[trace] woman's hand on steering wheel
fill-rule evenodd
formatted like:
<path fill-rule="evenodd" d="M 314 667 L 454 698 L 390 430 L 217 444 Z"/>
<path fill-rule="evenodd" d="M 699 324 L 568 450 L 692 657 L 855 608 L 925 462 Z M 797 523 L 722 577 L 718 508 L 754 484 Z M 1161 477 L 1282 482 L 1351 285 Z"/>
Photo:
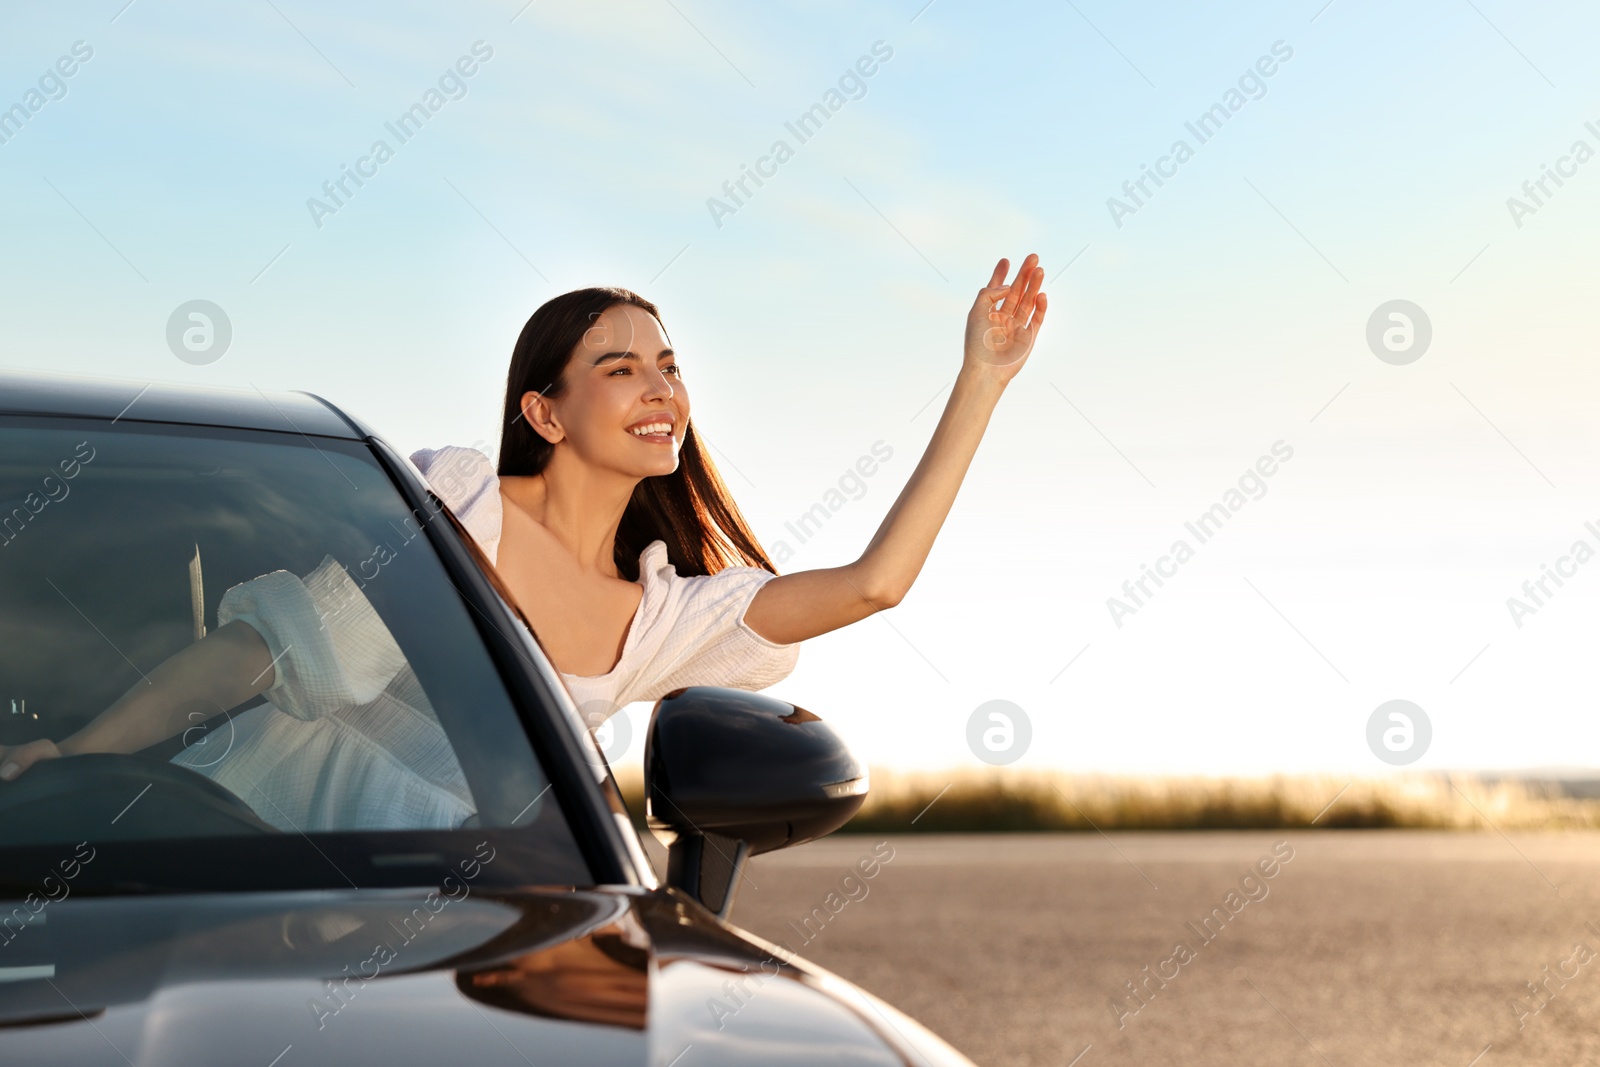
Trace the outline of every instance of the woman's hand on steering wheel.
<path fill-rule="evenodd" d="M 59 758 L 64 755 L 55 742 L 48 739 L 40 739 L 19 745 L 11 746 L 0 745 L 0 780 L 9 781 L 13 780 L 35 763 L 46 759 Z"/>

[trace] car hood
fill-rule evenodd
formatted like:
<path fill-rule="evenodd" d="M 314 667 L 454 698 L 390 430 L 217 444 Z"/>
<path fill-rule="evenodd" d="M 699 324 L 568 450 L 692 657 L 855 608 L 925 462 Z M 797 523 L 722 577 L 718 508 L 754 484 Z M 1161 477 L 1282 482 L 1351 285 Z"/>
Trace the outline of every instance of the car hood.
<path fill-rule="evenodd" d="M 913 1019 L 823 969 L 724 923 L 675 890 L 626 888 L 477 890 L 454 897 L 429 888 L 102 897 L 0 902 L 0 950 L 0 1063 L 211 1065 L 220 1062 L 286 1067 L 310 1064 L 562 1064 L 703 1067 L 722 1064 L 972 1065 Z"/>

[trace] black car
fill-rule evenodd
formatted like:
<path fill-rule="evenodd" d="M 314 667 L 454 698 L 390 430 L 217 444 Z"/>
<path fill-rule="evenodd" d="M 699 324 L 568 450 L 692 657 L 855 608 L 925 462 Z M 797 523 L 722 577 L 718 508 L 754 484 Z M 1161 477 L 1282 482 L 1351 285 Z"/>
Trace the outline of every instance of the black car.
<path fill-rule="evenodd" d="M 969 1064 L 938 1037 L 870 994 L 726 921 L 746 857 L 813 839 L 841 826 L 863 803 L 868 773 L 825 723 L 805 709 L 758 694 L 714 687 L 681 688 L 656 702 L 645 741 L 647 819 L 670 855 L 664 886 L 646 857 L 606 761 L 533 633 L 474 542 L 408 463 L 361 421 L 317 397 L 0 371 L 0 746 L 69 737 L 205 640 L 224 591 L 276 571 L 290 585 L 332 558 L 404 657 L 382 693 L 413 713 L 406 727 L 436 731 L 470 814 L 445 825 L 349 803 L 364 780 L 328 772 L 311 750 L 272 765 L 300 790 L 324 802 L 312 824 L 279 781 L 215 774 L 217 766 L 267 767 L 244 758 L 262 726 L 285 714 L 262 694 L 233 707 L 189 707 L 182 732 L 135 752 L 91 752 L 40 761 L 0 787 L 0 1063 L 25 1065 L 330 1064 Z M 307 737 L 345 737 L 378 701 L 300 721 Z"/>

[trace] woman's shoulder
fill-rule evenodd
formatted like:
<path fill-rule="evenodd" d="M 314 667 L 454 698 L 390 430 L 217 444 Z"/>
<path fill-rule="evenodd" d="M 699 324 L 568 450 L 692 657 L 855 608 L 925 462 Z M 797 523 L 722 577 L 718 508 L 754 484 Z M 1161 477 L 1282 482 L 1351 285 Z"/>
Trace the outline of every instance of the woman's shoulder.
<path fill-rule="evenodd" d="M 409 459 L 428 482 L 437 489 L 476 488 L 486 481 L 497 480 L 493 463 L 488 455 L 477 446 L 446 445 L 439 448 L 423 448 L 412 453 Z"/>
<path fill-rule="evenodd" d="M 493 561 L 496 557 L 503 516 L 498 477 L 493 463 L 487 454 L 476 446 L 447 445 L 437 449 L 425 448 L 411 453 L 410 460 L 432 489 L 469 530 Z"/>
<path fill-rule="evenodd" d="M 640 581 L 648 590 L 653 587 L 678 590 L 681 596 L 701 596 L 720 590 L 747 584 L 760 576 L 773 577 L 771 572 L 749 566 L 730 566 L 709 575 L 678 575 L 675 564 L 670 559 L 665 540 L 657 539 L 650 542 L 641 552 L 639 570 Z"/>
<path fill-rule="evenodd" d="M 753 566 L 730 566 L 709 575 L 678 575 L 663 541 L 656 540 L 641 552 L 641 577 L 645 585 L 644 610 L 648 617 L 637 643 L 624 654 L 637 666 L 615 698 L 618 705 L 657 697 L 680 686 L 703 685 L 759 690 L 785 678 L 796 664 L 800 643 L 778 644 L 753 631 L 743 618 L 757 591 L 776 574 Z"/>
<path fill-rule="evenodd" d="M 669 558 L 665 541 L 655 540 L 644 549 L 640 557 L 640 575 L 646 591 L 645 596 L 655 613 L 673 620 L 696 616 L 702 617 L 701 625 L 712 619 L 720 629 L 745 629 L 742 622 L 744 610 L 761 586 L 776 576 L 770 571 L 754 566 L 729 566 L 709 575 L 679 575 Z"/>

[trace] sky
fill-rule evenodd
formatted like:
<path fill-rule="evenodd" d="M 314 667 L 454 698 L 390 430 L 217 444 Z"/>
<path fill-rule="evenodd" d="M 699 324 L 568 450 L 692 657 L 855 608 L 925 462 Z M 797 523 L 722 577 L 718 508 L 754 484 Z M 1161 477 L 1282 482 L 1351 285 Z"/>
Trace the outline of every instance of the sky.
<path fill-rule="evenodd" d="M 1040 254 L 1051 310 L 1028 363 L 1001 397 L 951 513 L 912 590 L 895 609 L 806 642 L 794 673 L 767 691 L 830 719 L 873 766 L 1054 768 L 1090 774 L 1234 774 L 1600 767 L 1592 650 L 1600 604 L 1600 484 L 1592 334 L 1600 183 L 1600 77 L 1590 55 L 1600 9 L 1486 0 L 980 5 L 943 0 L 739 4 L 720 0 L 413 3 L 106 1 L 7 4 L 0 50 L 0 114 L 0 363 L 10 367 L 321 394 L 367 421 L 401 450 L 477 443 L 494 456 L 504 375 L 518 330 L 543 300 L 591 284 L 631 287 L 659 304 L 693 398 L 693 417 L 740 506 L 784 573 L 856 560 L 917 465 L 960 368 L 963 319 L 998 258 Z M 222 308 L 232 335 L 222 355 L 191 363 L 169 345 L 169 320 L 194 299 Z M 1431 736 L 1396 765 L 1368 737 L 1375 712 L 1392 699 L 1423 709 Z M 876 449 L 889 456 L 804 543 L 786 529 Z M 1010 748 L 978 745 L 992 700 L 1011 706 Z M 801 139 L 789 126 L 818 103 L 829 117 Z M 1216 504 L 1224 517 L 1203 540 L 1187 528 Z M 648 705 L 627 710 L 635 762 Z M 419 102 L 427 122 L 390 129 Z"/>

